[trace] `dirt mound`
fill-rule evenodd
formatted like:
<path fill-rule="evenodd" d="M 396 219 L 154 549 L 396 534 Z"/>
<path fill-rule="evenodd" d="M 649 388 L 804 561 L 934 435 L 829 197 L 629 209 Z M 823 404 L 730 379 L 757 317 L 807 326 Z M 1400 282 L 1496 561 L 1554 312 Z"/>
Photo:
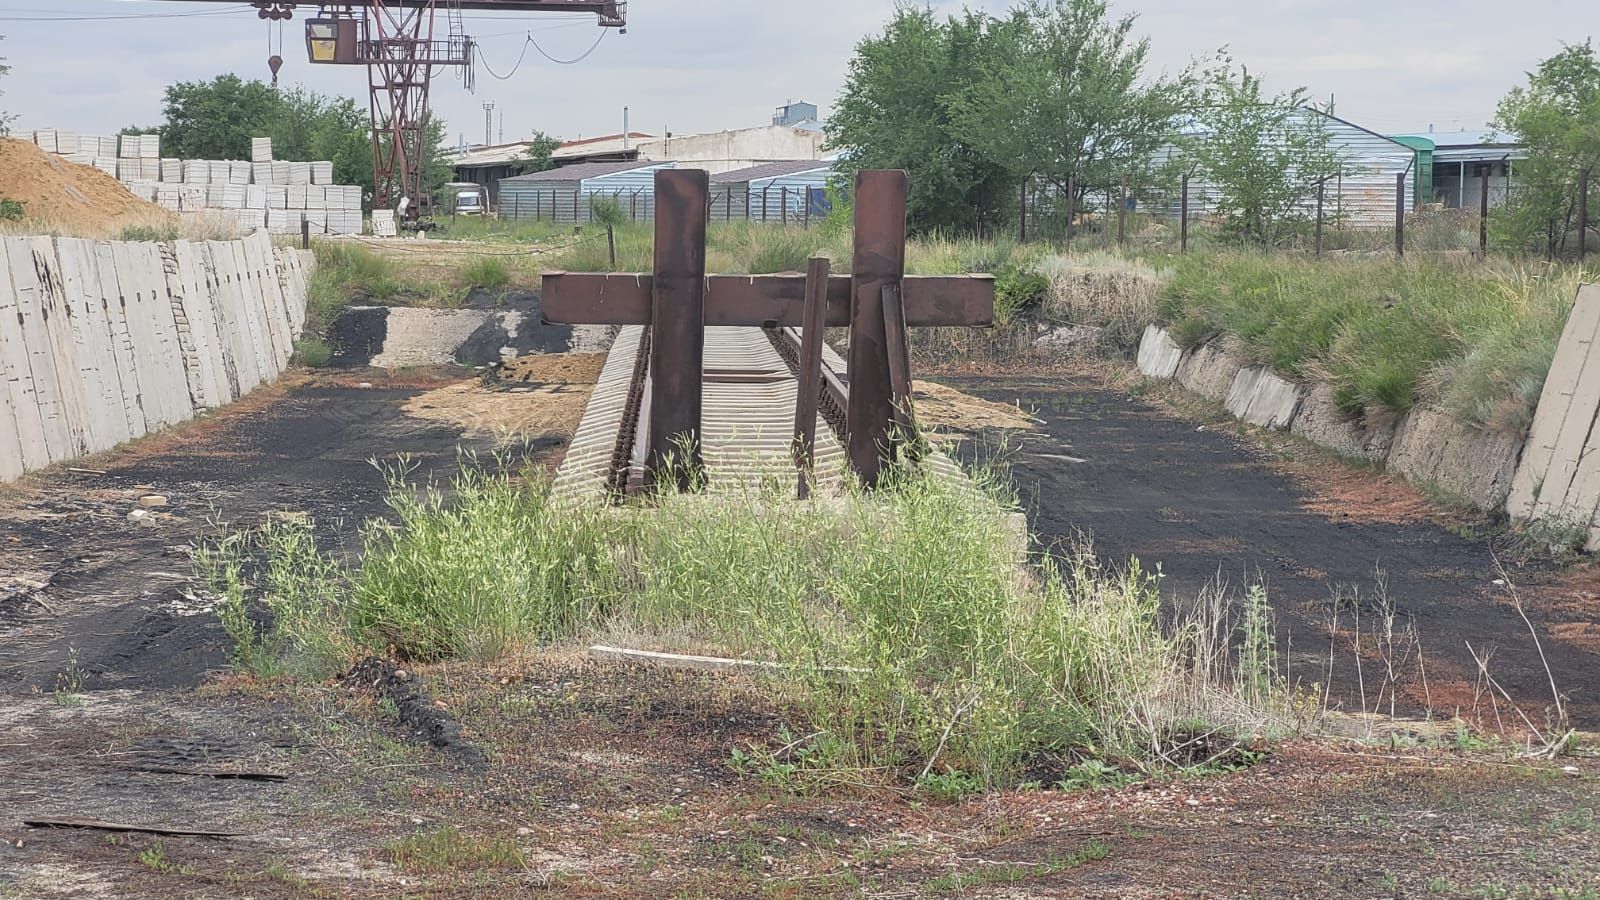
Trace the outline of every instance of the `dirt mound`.
<path fill-rule="evenodd" d="M 1038 420 L 1018 407 L 986 400 L 938 383 L 916 380 L 914 384 L 915 412 L 920 425 L 964 431 L 992 429 L 1031 430 L 1037 428 Z"/>
<path fill-rule="evenodd" d="M 496 373 L 500 381 L 524 383 L 559 384 L 593 384 L 597 381 L 606 357 L 604 353 L 547 353 L 520 356 L 506 362 Z"/>
<path fill-rule="evenodd" d="M 24 204 L 24 224 L 32 230 L 44 230 L 88 237 L 110 237 L 133 225 L 167 226 L 176 218 L 163 208 L 138 198 L 112 176 L 92 167 L 76 164 L 44 151 L 27 141 L 0 138 L 0 198 Z"/>

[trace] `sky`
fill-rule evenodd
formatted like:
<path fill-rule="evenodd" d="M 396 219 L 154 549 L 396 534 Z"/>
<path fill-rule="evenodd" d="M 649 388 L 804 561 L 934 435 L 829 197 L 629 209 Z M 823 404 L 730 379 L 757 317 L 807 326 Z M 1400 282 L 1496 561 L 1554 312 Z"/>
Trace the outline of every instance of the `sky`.
<path fill-rule="evenodd" d="M 496 103 L 494 139 L 515 140 L 536 129 L 569 139 L 619 132 L 626 105 L 635 131 L 682 134 L 761 125 L 787 100 L 809 100 L 826 110 L 839 94 L 855 42 L 880 30 L 893 13 L 896 0 L 631 0 L 627 34 L 596 27 L 593 15 L 466 13 L 467 32 L 479 38 L 487 68 L 511 77 L 501 81 L 480 65 L 475 93 L 448 74 L 435 80 L 434 109 L 448 122 L 450 139 L 479 143 L 484 139 L 484 102 Z M 1487 0 L 1113 0 L 1114 14 L 1137 14 L 1136 31 L 1150 38 L 1152 68 L 1175 71 L 1224 47 L 1275 91 L 1303 86 L 1320 101 L 1332 96 L 1337 116 L 1384 133 L 1477 128 L 1488 122 L 1500 97 L 1542 59 L 1569 43 L 1600 35 L 1600 4 L 1592 0 L 1527 0 L 1513 5 Z M 279 33 L 246 5 L 155 0 L 0 0 L 0 54 L 13 69 L 0 83 L 0 109 L 18 115 L 17 129 L 60 128 L 95 134 L 161 121 L 161 91 L 171 82 L 204 80 L 226 72 L 267 80 L 268 43 Z M 366 99 L 363 70 L 306 63 L 302 20 L 315 6 L 303 4 L 295 21 L 282 26 L 283 83 Z M 577 65 L 553 64 L 526 42 L 530 34 L 548 56 L 569 60 L 594 51 Z M 971 0 L 966 5 L 1000 13 L 1012 3 Z M 957 12 L 960 2 L 933 2 L 940 11 Z M 77 16 L 84 21 L 22 21 Z"/>

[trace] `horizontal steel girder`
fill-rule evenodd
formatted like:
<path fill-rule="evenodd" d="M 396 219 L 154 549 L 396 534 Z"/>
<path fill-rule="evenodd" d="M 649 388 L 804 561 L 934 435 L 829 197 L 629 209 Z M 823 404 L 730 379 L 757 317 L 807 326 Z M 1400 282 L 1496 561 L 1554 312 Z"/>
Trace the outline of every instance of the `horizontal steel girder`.
<path fill-rule="evenodd" d="M 554 271 L 543 273 L 540 311 L 545 321 L 552 324 L 650 325 L 653 278 L 648 274 L 614 273 L 573 273 Z M 703 326 L 793 327 L 802 325 L 806 277 L 800 274 L 769 275 L 713 275 L 706 278 Z M 908 327 L 983 326 L 993 324 L 994 280 L 992 275 L 906 276 L 903 281 L 904 320 Z M 829 277 L 825 320 L 827 327 L 844 327 L 850 325 L 851 275 L 837 275 Z"/>

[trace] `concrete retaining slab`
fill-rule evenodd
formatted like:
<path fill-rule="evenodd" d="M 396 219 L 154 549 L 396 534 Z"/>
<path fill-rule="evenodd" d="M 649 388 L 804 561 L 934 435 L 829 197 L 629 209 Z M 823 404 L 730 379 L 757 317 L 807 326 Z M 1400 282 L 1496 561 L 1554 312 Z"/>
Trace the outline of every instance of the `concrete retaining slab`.
<path fill-rule="evenodd" d="M 1173 378 L 1182 360 L 1183 354 L 1182 350 L 1170 337 L 1164 329 L 1152 324 L 1146 328 L 1140 343 L 1137 359 L 1140 370 L 1149 377 L 1167 379 Z"/>
<path fill-rule="evenodd" d="M 371 358 L 370 366 L 392 369 L 426 365 L 447 365 L 455 362 L 457 350 L 494 316 L 494 312 L 482 310 L 450 310 L 393 308 L 388 310 L 383 351 Z"/>
<path fill-rule="evenodd" d="M 1258 426 L 1279 429 L 1288 428 L 1298 410 L 1301 398 L 1301 390 L 1297 385 L 1279 377 L 1268 369 L 1260 367 L 1250 367 L 1239 371 L 1225 401 L 1226 408 L 1238 419 Z"/>
<path fill-rule="evenodd" d="M 15 429 L 16 458 L 21 465 L 8 465 L 6 469 L 19 468 L 25 471 L 45 466 L 51 462 L 43 413 L 32 372 L 32 364 L 24 329 L 9 324 L 23 319 L 21 307 L 11 274 L 10 257 L 5 241 L 0 238 L 0 388 L 6 391 Z"/>
<path fill-rule="evenodd" d="M 1594 514 L 1594 500 L 1579 474 L 1589 456 L 1600 456 L 1600 437 L 1594 430 L 1600 415 L 1600 284 L 1581 287 L 1562 337 L 1535 414 L 1525 459 L 1518 472 L 1508 504 L 1508 512 L 1517 517 L 1577 519 L 1590 520 Z"/>
<path fill-rule="evenodd" d="M 109 329 L 100 294 L 100 280 L 93 242 L 81 239 L 59 238 L 54 244 L 66 300 L 74 314 L 73 352 L 83 393 L 83 429 L 89 452 L 96 452 L 113 447 L 130 438 Z"/>
<path fill-rule="evenodd" d="M 142 327 L 148 336 L 143 341 L 136 338 L 134 346 L 145 394 L 145 409 L 148 429 L 154 430 L 186 421 L 193 416 L 195 408 L 190 396 L 188 379 L 159 246 L 152 243 L 125 244 L 129 269 L 125 270 L 119 265 L 119 277 L 124 279 L 124 292 L 128 289 L 127 278 L 131 275 L 135 289 L 129 312 L 130 332 Z M 136 327 L 132 301 L 140 304 Z"/>
<path fill-rule="evenodd" d="M 1413 480 L 1431 483 L 1469 501 L 1480 509 L 1491 510 L 1501 507 L 1510 492 L 1523 441 L 1512 436 L 1483 430 L 1463 423 L 1444 413 L 1419 407 L 1412 410 L 1398 428 L 1387 461 L 1388 469 Z"/>
<path fill-rule="evenodd" d="M 231 362 L 234 379 L 233 388 L 236 396 L 242 396 L 254 390 L 262 381 L 261 371 L 256 357 L 254 341 L 241 301 L 225 277 L 222 254 L 217 251 L 215 241 L 196 246 L 218 319 L 219 328 L 226 338 L 223 347 L 226 366 Z"/>
<path fill-rule="evenodd" d="M 26 238 L 0 238 L 7 256 L 18 313 L 18 327 L 26 353 L 26 363 L 32 394 L 41 418 L 44 442 L 51 462 L 73 459 L 82 454 L 81 437 L 75 442 L 68 424 L 66 404 L 63 399 L 63 386 L 57 376 L 53 345 L 47 321 L 47 314 L 30 239 Z"/>
<path fill-rule="evenodd" d="M 1294 434 L 1344 456 L 1373 461 L 1384 461 L 1394 442 L 1396 428 L 1392 422 L 1375 423 L 1345 414 L 1335 402 L 1331 385 L 1320 383 L 1310 387 L 1291 423 L 1290 431 Z"/>
<path fill-rule="evenodd" d="M 106 324 L 118 380 L 124 418 L 130 439 L 140 437 L 147 433 L 146 417 L 143 408 L 143 390 L 132 345 L 133 338 L 126 321 L 127 305 L 116 263 L 115 245 L 110 243 L 97 243 L 94 248 L 102 307 L 106 315 Z"/>
<path fill-rule="evenodd" d="M 1185 354 L 1176 372 L 1176 377 L 1180 384 L 1189 390 L 1215 402 L 1222 402 L 1226 400 L 1237 376 L 1246 366 L 1246 360 L 1231 343 L 1225 339 L 1206 343 Z"/>
<path fill-rule="evenodd" d="M 87 416 L 84 383 L 79 369 L 74 331 L 74 313 L 68 300 L 53 238 L 38 237 L 28 240 L 39 285 L 39 298 L 44 311 L 46 331 L 50 341 L 50 354 L 60 392 L 61 407 L 69 443 L 69 458 L 76 458 L 91 451 L 85 426 Z"/>

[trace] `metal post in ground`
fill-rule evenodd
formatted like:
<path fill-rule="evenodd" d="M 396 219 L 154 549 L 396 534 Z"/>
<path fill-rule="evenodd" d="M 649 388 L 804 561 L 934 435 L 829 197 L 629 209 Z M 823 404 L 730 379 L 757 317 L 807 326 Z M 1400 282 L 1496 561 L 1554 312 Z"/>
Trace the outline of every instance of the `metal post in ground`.
<path fill-rule="evenodd" d="M 770 183 L 763 188 L 762 215 L 761 221 L 765 224 L 768 220 L 769 216 L 770 190 Z"/>
<path fill-rule="evenodd" d="M 1322 254 L 1322 238 L 1326 179 L 1321 179 L 1318 184 L 1314 230 L 1314 255 L 1320 258 Z"/>
<path fill-rule="evenodd" d="M 797 378 L 796 414 L 793 447 L 796 463 L 799 468 L 798 497 L 805 500 L 809 497 L 811 476 L 814 466 L 814 447 L 821 388 L 822 345 L 824 334 L 827 293 L 830 274 L 829 258 L 817 256 L 808 262 Z"/>
<path fill-rule="evenodd" d="M 1579 173 L 1577 208 L 1578 226 L 1577 249 L 1578 257 L 1580 264 L 1586 256 L 1587 244 L 1588 214 L 1588 199 L 1590 170 L 1586 168 Z"/>
<path fill-rule="evenodd" d="M 1118 226 L 1117 241 L 1119 246 L 1125 245 L 1126 237 L 1126 222 L 1128 199 L 1129 194 L 1128 189 L 1129 178 L 1126 174 L 1122 177 L 1120 198 L 1118 209 Z"/>
<path fill-rule="evenodd" d="M 1180 196 L 1180 253 L 1187 253 L 1189 218 L 1189 174 L 1184 174 L 1181 179 Z"/>
<path fill-rule="evenodd" d="M 882 300 L 884 286 L 902 282 L 905 262 L 907 174 L 901 170 L 863 170 L 857 173 L 855 187 L 851 321 L 848 354 L 850 388 L 847 404 L 847 450 L 851 465 L 866 487 L 876 487 L 886 457 L 890 456 L 890 425 L 894 414 L 889 355 Z"/>
<path fill-rule="evenodd" d="M 781 224 L 785 226 L 788 224 L 788 208 L 787 203 L 788 191 L 786 185 L 780 189 Z"/>
<path fill-rule="evenodd" d="M 1067 183 L 1066 198 L 1066 232 L 1065 236 L 1066 242 L 1070 245 L 1074 232 L 1076 188 L 1075 177 L 1069 176 Z"/>
<path fill-rule="evenodd" d="M 662 170 L 655 171 L 656 216 L 650 350 L 651 394 L 647 483 L 653 484 L 658 477 L 671 477 L 681 491 L 690 489 L 701 466 L 701 439 L 703 396 L 705 268 L 709 186 L 707 172 L 698 169 Z"/>
<path fill-rule="evenodd" d="M 1027 239 L 1027 215 L 1028 207 L 1027 184 L 1028 179 L 1024 177 L 1020 182 L 1019 189 L 1018 243 L 1025 243 Z"/>
<path fill-rule="evenodd" d="M 1395 245 L 1396 254 L 1398 258 L 1403 258 L 1404 254 L 1405 194 L 1405 172 L 1396 174 Z"/>
<path fill-rule="evenodd" d="M 309 218 L 302 213 L 301 229 L 302 245 L 302 249 L 310 249 L 310 225 Z"/>
<path fill-rule="evenodd" d="M 1487 226 L 1489 206 L 1489 177 L 1490 169 L 1488 165 L 1480 166 L 1481 183 L 1480 197 L 1479 250 L 1480 259 L 1487 259 Z"/>

